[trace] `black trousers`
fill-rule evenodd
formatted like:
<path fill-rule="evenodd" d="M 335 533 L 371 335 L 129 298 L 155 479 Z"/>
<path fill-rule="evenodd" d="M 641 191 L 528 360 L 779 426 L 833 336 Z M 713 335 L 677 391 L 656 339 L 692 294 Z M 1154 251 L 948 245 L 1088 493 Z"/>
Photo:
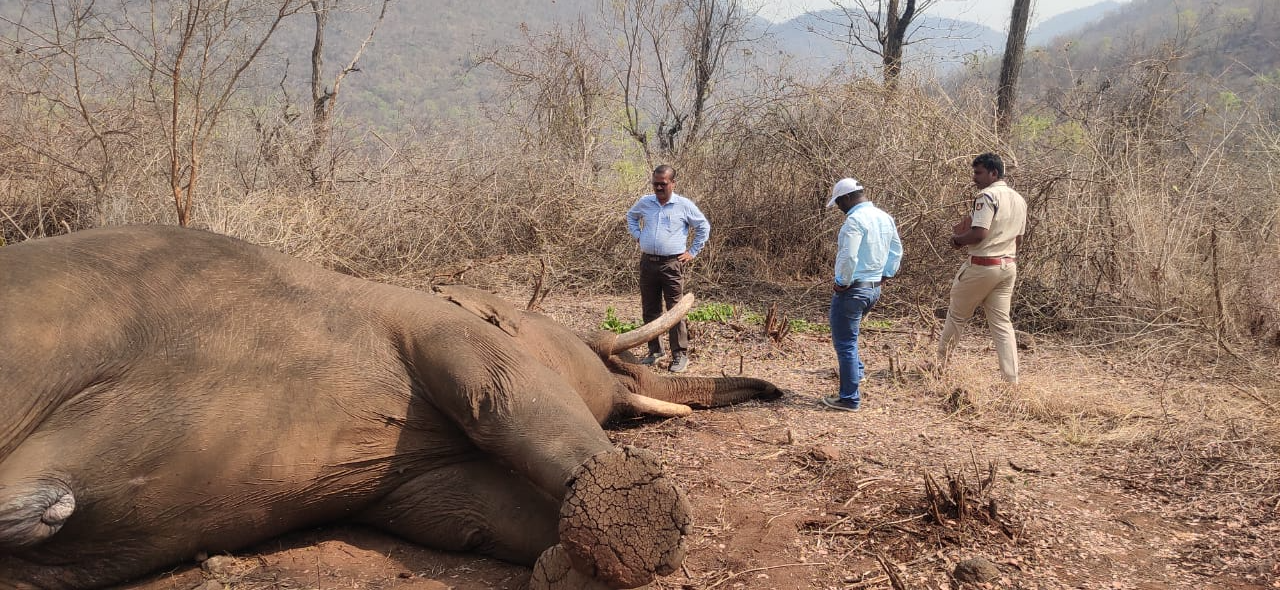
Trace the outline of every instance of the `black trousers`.
<path fill-rule="evenodd" d="M 683 294 L 685 281 L 684 272 L 685 263 L 679 261 L 676 256 L 666 257 L 657 257 L 650 255 L 641 255 L 639 274 L 643 321 L 647 323 L 657 319 L 665 310 L 673 307 Z M 687 322 L 683 319 L 669 331 L 670 350 L 673 354 L 685 352 L 688 348 Z M 662 349 L 659 337 L 648 342 L 649 353 L 659 354 Z"/>

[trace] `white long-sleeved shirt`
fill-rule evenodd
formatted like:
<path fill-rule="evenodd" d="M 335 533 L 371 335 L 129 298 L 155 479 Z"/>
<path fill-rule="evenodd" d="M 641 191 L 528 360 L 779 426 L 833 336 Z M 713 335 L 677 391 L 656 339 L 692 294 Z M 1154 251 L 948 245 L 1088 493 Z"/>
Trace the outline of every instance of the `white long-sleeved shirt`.
<path fill-rule="evenodd" d="M 884 277 L 892 277 L 899 271 L 903 250 L 894 219 L 868 201 L 854 206 L 848 213 L 840 229 L 838 239 L 838 249 L 835 262 L 835 283 L 843 288 L 855 281 L 877 281 Z"/>

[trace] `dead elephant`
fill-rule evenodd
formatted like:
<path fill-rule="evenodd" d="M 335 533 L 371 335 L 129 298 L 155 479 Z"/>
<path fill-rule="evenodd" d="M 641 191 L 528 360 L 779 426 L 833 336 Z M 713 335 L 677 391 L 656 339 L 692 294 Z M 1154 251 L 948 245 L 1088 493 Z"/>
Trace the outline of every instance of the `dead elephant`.
<path fill-rule="evenodd" d="M 196 556 L 236 550 L 298 528 L 339 521 L 366 523 L 431 548 L 477 552 L 533 567 L 532 588 L 625 588 L 642 586 L 680 566 L 690 525 L 688 504 L 648 451 L 613 446 L 599 425 L 612 415 L 643 413 L 679 415 L 694 405 L 709 406 L 781 394 L 767 381 L 738 378 L 671 378 L 622 361 L 614 354 L 662 332 L 681 316 L 669 315 L 633 335 L 598 334 L 583 339 L 542 315 L 523 312 L 492 295 L 465 288 L 445 288 L 439 296 L 344 276 L 229 237 L 165 226 L 102 228 L 0 248 L 0 588 L 88 588 L 117 583 Z"/>

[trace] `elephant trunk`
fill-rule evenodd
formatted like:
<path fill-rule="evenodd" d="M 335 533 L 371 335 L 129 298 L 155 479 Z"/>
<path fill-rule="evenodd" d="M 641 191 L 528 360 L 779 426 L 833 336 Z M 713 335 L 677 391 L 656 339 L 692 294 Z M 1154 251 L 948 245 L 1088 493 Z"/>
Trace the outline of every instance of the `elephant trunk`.
<path fill-rule="evenodd" d="M 655 376 L 654 382 L 646 385 L 642 394 L 664 401 L 704 408 L 723 406 L 755 399 L 770 400 L 783 396 L 783 391 L 770 382 L 761 379 L 742 377 L 663 377 Z"/>

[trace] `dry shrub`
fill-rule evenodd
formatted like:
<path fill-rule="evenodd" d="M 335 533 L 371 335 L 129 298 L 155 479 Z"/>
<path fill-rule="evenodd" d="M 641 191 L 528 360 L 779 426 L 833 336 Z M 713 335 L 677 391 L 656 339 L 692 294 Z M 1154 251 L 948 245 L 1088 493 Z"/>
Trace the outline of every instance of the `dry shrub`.
<path fill-rule="evenodd" d="M 904 276 L 895 291 L 913 302 L 926 302 L 936 297 L 936 275 L 951 273 L 959 257 L 938 255 L 943 229 L 953 222 L 966 195 L 968 159 L 992 141 L 990 134 L 921 86 L 905 86 L 898 95 L 887 91 L 870 79 L 845 83 L 830 81 L 812 86 L 789 85 L 778 89 L 767 101 L 745 103 L 717 141 L 716 148 L 686 157 L 683 188 L 695 197 L 712 218 L 714 228 L 708 262 L 710 279 L 726 286 L 752 281 L 784 281 L 829 275 L 835 248 L 835 232 L 842 220 L 838 210 L 824 208 L 833 181 L 843 176 L 855 176 L 867 187 L 870 198 L 897 218 L 905 244 Z M 741 272 L 739 250 L 748 250 L 768 262 L 751 272 Z M 728 261 L 727 269 L 716 267 L 721 259 Z"/>
<path fill-rule="evenodd" d="M 865 76 L 816 79 L 758 72 L 741 94 L 722 96 L 701 132 L 668 160 L 679 170 L 680 191 L 696 200 L 714 224 L 710 246 L 693 267 L 700 293 L 743 300 L 785 284 L 823 284 L 829 277 L 840 215 L 823 207 L 834 179 L 851 174 L 863 181 L 875 203 L 896 216 L 906 246 L 903 270 L 882 302 L 882 313 L 910 316 L 943 300 L 962 255 L 944 246 L 950 226 L 972 196 L 968 163 L 978 153 L 995 150 L 1005 155 L 1011 183 L 1027 197 L 1033 215 L 1021 258 L 1014 319 L 1023 330 L 1069 332 L 1082 338 L 1115 343 L 1136 334 L 1177 334 L 1187 343 L 1210 337 L 1216 347 L 1234 349 L 1240 337 L 1275 345 L 1280 336 L 1275 275 L 1280 268 L 1276 165 L 1280 125 L 1246 105 L 1219 105 L 1191 89 L 1207 83 L 1177 72 L 1178 52 L 1164 48 L 1110 70 L 1065 73 L 1058 85 L 1026 98 L 1017 135 L 1004 143 L 994 136 L 990 81 L 971 80 L 947 94 L 929 80 L 903 79 L 893 92 Z M 430 123 L 396 133 L 364 131 L 350 119 L 338 125 L 323 155 L 323 182 L 314 183 L 302 158 L 311 136 L 307 121 L 277 96 L 243 93 L 245 107 L 227 111 L 205 149 L 193 224 L 263 243 L 350 274 L 417 285 L 471 269 L 468 279 L 523 292 L 546 263 L 549 285 L 557 291 L 631 292 L 637 248 L 625 232 L 624 212 L 641 195 L 654 161 L 607 118 L 615 93 L 585 89 L 581 117 L 498 108 L 494 119 Z M 137 109 L 96 97 L 98 135 L 72 113 L 46 108 L 69 91 L 54 82 L 16 75 L 0 87 L 8 107 L 1 128 L 0 206 L 11 219 L 0 220 L 8 242 L 103 224 L 172 222 L 174 216 L 155 109 Z M 576 97 L 569 86 L 531 84 L 544 108 Z M 24 56 L 7 56 L 1 65 L 21 75 Z M 575 60 L 595 59 L 585 50 Z"/>
<path fill-rule="evenodd" d="M 1042 125 L 1024 136 L 1022 167 L 1041 190 L 1031 201 L 1035 220 L 1024 259 L 1031 265 L 1040 305 L 1027 301 L 1033 308 L 1051 311 L 1056 324 L 1072 325 L 1079 334 L 1115 335 L 1188 328 L 1198 333 L 1243 335 L 1242 324 L 1273 305 L 1251 288 L 1251 269 L 1275 265 L 1278 240 L 1272 228 L 1277 210 L 1274 151 L 1267 147 L 1277 123 L 1248 108 L 1227 108 L 1214 102 L 1210 81 L 1177 72 L 1178 52 L 1163 46 L 1123 66 L 1095 72 L 1072 72 L 1072 86 L 1052 88 L 1029 119 Z M 1059 293 L 1053 305 L 1043 305 L 1046 293 Z"/>

